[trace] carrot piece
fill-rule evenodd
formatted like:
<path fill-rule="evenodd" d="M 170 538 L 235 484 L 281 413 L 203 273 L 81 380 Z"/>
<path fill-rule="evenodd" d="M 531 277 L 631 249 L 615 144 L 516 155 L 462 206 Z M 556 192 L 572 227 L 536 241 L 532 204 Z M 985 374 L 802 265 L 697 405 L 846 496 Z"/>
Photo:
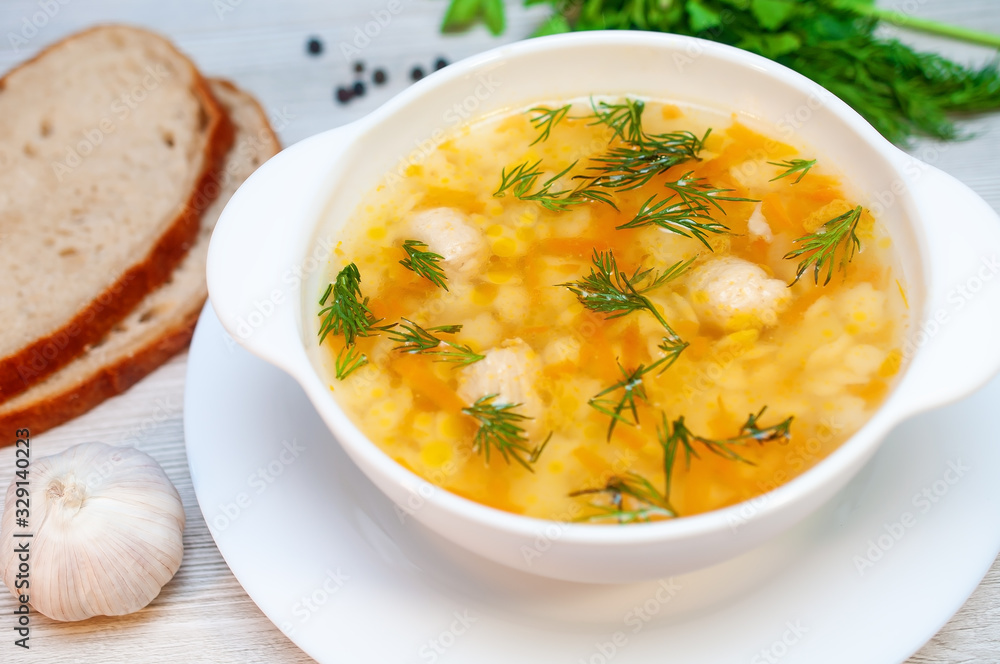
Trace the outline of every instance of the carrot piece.
<path fill-rule="evenodd" d="M 774 232 L 780 232 L 784 230 L 797 231 L 801 229 L 801 219 L 797 223 L 792 220 L 790 216 L 781 194 L 774 193 L 765 195 L 762 200 L 762 206 L 761 211 L 770 226 Z"/>
<path fill-rule="evenodd" d="M 637 321 L 633 320 L 626 327 L 622 335 L 622 343 L 623 355 L 622 362 L 625 367 L 636 367 L 642 362 L 647 355 L 645 342 L 639 330 L 639 325 Z"/>
<path fill-rule="evenodd" d="M 415 394 L 425 397 L 441 409 L 450 412 L 458 412 L 467 405 L 449 385 L 434 374 L 430 359 L 413 355 L 402 355 L 391 362 L 390 366 L 393 371 L 399 375 Z"/>

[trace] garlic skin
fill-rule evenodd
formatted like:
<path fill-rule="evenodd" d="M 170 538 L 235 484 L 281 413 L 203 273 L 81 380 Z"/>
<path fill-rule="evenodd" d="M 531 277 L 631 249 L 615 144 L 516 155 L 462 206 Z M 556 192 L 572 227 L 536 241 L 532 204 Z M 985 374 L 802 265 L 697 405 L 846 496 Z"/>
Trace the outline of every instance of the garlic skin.
<path fill-rule="evenodd" d="M 178 493 L 157 462 L 139 450 L 94 442 L 75 445 L 62 453 L 34 460 L 29 467 L 30 508 L 29 529 L 15 528 L 15 481 L 8 487 L 0 529 L 0 575 L 14 595 L 28 594 L 33 609 L 57 621 L 77 621 L 100 615 L 111 616 L 130 614 L 147 606 L 179 569 L 183 554 L 184 510 Z M 18 542 L 30 541 L 30 588 L 15 590 L 18 566 L 13 533 L 33 532 L 33 538 L 18 538 Z"/>

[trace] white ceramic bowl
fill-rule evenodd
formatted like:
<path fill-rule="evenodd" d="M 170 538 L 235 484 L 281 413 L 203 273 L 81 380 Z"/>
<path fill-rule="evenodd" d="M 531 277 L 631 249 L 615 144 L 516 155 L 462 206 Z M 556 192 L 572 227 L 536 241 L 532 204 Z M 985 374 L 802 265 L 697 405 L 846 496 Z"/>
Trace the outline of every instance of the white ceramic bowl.
<path fill-rule="evenodd" d="M 1000 277 L 1000 220 L 987 204 L 959 181 L 895 148 L 846 105 L 809 80 L 773 62 L 736 49 L 691 38 L 640 32 L 592 32 L 537 39 L 502 47 L 452 65 L 418 83 L 360 121 L 303 140 L 267 162 L 239 190 L 225 210 L 212 239 L 208 263 L 208 283 L 212 304 L 224 326 L 242 346 L 293 375 L 356 465 L 407 514 L 458 545 L 497 562 L 535 574 L 581 582 L 618 583 L 682 573 L 732 558 L 779 534 L 810 514 L 842 488 L 873 454 L 890 428 L 911 415 L 962 397 L 985 383 L 1000 367 Z M 327 257 L 343 221 L 374 185 L 404 159 L 418 162 L 444 133 L 471 117 L 530 102 L 590 95 L 646 95 L 701 104 L 773 125 L 781 133 L 790 132 L 869 194 L 868 207 L 875 210 L 894 238 L 907 285 L 913 323 L 905 348 L 907 361 L 898 383 L 875 416 L 840 448 L 808 472 L 750 503 L 672 521 L 616 527 L 558 523 L 501 512 L 438 489 L 395 463 L 356 428 L 333 399 L 318 362 L 314 322 L 317 299 L 327 279 Z"/>

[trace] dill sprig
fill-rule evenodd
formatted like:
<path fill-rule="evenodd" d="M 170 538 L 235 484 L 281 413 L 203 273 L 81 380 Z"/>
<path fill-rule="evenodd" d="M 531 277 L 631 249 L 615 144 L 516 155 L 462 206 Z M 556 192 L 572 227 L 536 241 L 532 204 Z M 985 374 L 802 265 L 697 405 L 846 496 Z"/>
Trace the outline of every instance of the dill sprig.
<path fill-rule="evenodd" d="M 617 227 L 621 229 L 641 228 L 645 226 L 654 225 L 682 236 L 695 238 L 711 250 L 712 248 L 707 239 L 709 234 L 727 233 L 730 229 L 712 216 L 713 207 L 724 214 L 727 213 L 720 202 L 758 202 L 754 199 L 726 195 L 734 190 L 715 187 L 701 178 L 693 177 L 693 172 L 689 171 L 676 180 L 665 182 L 663 186 L 672 192 L 668 197 L 659 199 L 654 195 L 645 201 L 633 219 Z"/>
<path fill-rule="evenodd" d="M 618 209 L 610 193 L 632 190 L 647 184 L 651 179 L 684 162 L 697 158 L 711 129 L 700 138 L 688 130 L 659 134 L 647 134 L 642 127 L 643 101 L 626 98 L 623 103 L 592 102 L 591 125 L 604 124 L 613 131 L 612 142 L 617 138 L 621 143 L 590 159 L 584 173 L 573 175 L 572 179 L 580 182 L 574 188 L 552 189 L 556 182 L 570 173 L 577 165 L 576 160 L 554 176 L 538 184 L 543 174 L 540 160 L 523 162 L 501 172 L 501 182 L 494 196 L 503 197 L 509 191 L 521 200 L 537 202 L 550 211 L 563 212 L 574 206 L 590 202 L 601 202 Z M 532 125 L 544 130 L 531 145 L 548 138 L 553 125 L 565 117 L 572 106 L 568 105 L 555 110 L 539 107 L 530 110 L 540 114 L 531 119 Z M 713 190 L 712 195 L 729 191 Z M 743 200 L 723 198 L 719 200 Z"/>
<path fill-rule="evenodd" d="M 520 200 L 537 202 L 547 209 L 556 212 L 563 212 L 574 206 L 593 201 L 599 201 L 615 206 L 607 193 L 584 186 L 568 189 L 552 190 L 553 185 L 576 166 L 577 162 L 574 162 L 552 177 L 542 182 L 537 191 L 533 191 L 544 171 L 540 169 L 541 159 L 533 163 L 526 161 L 511 168 L 509 172 L 506 168 L 502 168 L 500 185 L 493 197 L 503 197 L 509 191 Z"/>
<path fill-rule="evenodd" d="M 416 240 L 405 240 L 402 246 L 408 257 L 400 260 L 400 264 L 436 285 L 448 291 L 448 287 L 446 283 L 447 278 L 442 267 L 438 263 L 444 260 L 441 255 L 426 250 L 428 246 L 426 243 Z"/>
<path fill-rule="evenodd" d="M 393 348 L 406 353 L 436 355 L 436 361 L 451 362 L 461 366 L 465 366 L 484 359 L 485 355 L 476 353 L 467 345 L 460 345 L 454 342 L 442 339 L 434 333 L 447 334 L 455 334 L 461 331 L 463 325 L 448 325 L 425 328 L 407 319 L 403 318 L 398 327 L 389 333 L 389 338 L 400 345 Z"/>
<path fill-rule="evenodd" d="M 691 457 L 700 458 L 695 445 L 700 445 L 710 452 L 732 461 L 754 465 L 734 449 L 755 442 L 761 444 L 777 440 L 785 441 L 789 439 L 793 415 L 772 426 L 762 427 L 758 423 L 766 410 L 766 405 L 759 412 L 750 414 L 736 436 L 722 439 L 713 439 L 695 434 L 686 426 L 683 415 L 672 422 L 661 411 L 661 422 L 657 427 L 657 438 L 663 453 L 664 488 L 661 493 L 649 479 L 633 472 L 610 478 L 604 487 L 570 492 L 571 497 L 599 494 L 607 495 L 609 504 L 589 503 L 594 513 L 583 517 L 581 521 L 600 522 L 611 520 L 621 523 L 649 521 L 651 517 L 671 518 L 679 516 L 671 501 L 674 473 L 679 453 L 683 455 L 686 467 L 690 466 Z"/>
<path fill-rule="evenodd" d="M 346 346 L 339 352 L 335 362 L 335 373 L 337 380 L 345 380 L 351 373 L 367 364 L 368 360 L 367 356 L 359 351 L 356 346 Z"/>
<path fill-rule="evenodd" d="M 567 115 L 572 106 L 570 103 L 561 107 L 554 109 L 550 109 L 546 107 L 535 107 L 530 109 L 528 113 L 536 113 L 530 120 L 534 128 L 540 130 L 540 134 L 530 145 L 532 146 L 540 142 L 546 141 L 549 137 L 553 128 L 561 122 Z"/>
<path fill-rule="evenodd" d="M 656 307 L 645 294 L 681 276 L 691 265 L 697 257 L 675 263 L 658 275 L 651 269 L 636 268 L 631 277 L 619 269 L 613 251 L 599 252 L 595 249 L 592 258 L 592 266 L 590 274 L 577 281 L 557 284 L 568 289 L 576 295 L 579 302 L 592 311 L 605 314 L 606 319 L 614 319 L 639 310 L 649 311 L 673 338 L 677 336 Z"/>
<path fill-rule="evenodd" d="M 385 331 L 392 328 L 395 324 L 380 326 L 376 325 L 382 321 L 374 316 L 368 306 L 369 298 L 363 297 L 360 288 L 361 276 L 356 264 L 350 263 L 337 274 L 334 282 L 329 284 L 318 304 L 324 307 L 318 314 L 322 319 L 319 334 L 321 345 L 329 334 L 343 334 L 347 346 L 353 345 L 358 336 L 369 336 L 373 330 Z"/>
<path fill-rule="evenodd" d="M 617 191 L 626 191 L 643 186 L 656 176 L 681 163 L 697 159 L 711 130 L 707 130 L 704 136 L 700 137 L 689 131 L 679 131 L 661 134 L 648 134 L 641 123 L 645 105 L 642 100 L 627 98 L 621 103 L 601 102 L 595 105 L 592 100 L 591 125 L 602 124 L 608 126 L 613 132 L 612 142 L 616 137 L 623 143 L 609 148 L 605 153 L 591 159 L 591 165 L 586 170 L 592 174 L 575 176 L 588 181 L 590 186 L 611 188 Z"/>
<path fill-rule="evenodd" d="M 677 360 L 681 354 L 690 344 L 684 341 L 675 335 L 663 336 L 661 343 L 657 347 L 664 353 L 663 357 L 655 361 L 650 368 L 654 368 L 659 367 L 661 374 L 673 365 Z"/>
<path fill-rule="evenodd" d="M 676 513 L 664 496 L 645 478 L 638 474 L 629 472 L 623 475 L 611 476 L 603 487 L 579 490 L 569 494 L 570 498 L 591 495 L 607 495 L 609 505 L 593 501 L 589 505 L 595 513 L 582 517 L 581 521 L 593 523 L 612 521 L 622 524 L 638 522 L 648 522 L 654 517 L 670 518 L 675 517 Z"/>
<path fill-rule="evenodd" d="M 757 424 L 768 407 L 764 406 L 755 414 L 751 412 L 736 436 L 724 439 L 714 439 L 694 434 L 686 425 L 682 415 L 668 425 L 665 414 L 661 414 L 662 421 L 657 430 L 658 439 L 664 452 L 665 496 L 668 501 L 671 493 L 674 469 L 678 451 L 683 451 L 686 469 L 690 466 L 691 457 L 700 458 L 693 444 L 698 443 L 710 452 L 728 460 L 754 465 L 753 463 L 738 453 L 734 448 L 744 446 L 752 442 L 763 443 L 778 440 L 787 441 L 790 437 L 790 429 L 794 416 L 790 416 L 777 424 L 762 428 Z"/>
<path fill-rule="evenodd" d="M 592 102 L 591 125 L 604 124 L 613 131 L 612 141 L 617 137 L 623 144 L 610 147 L 605 153 L 591 159 L 586 174 L 575 176 L 575 179 L 586 180 L 588 188 L 600 187 L 621 191 L 628 191 L 645 185 L 654 177 L 681 163 L 697 159 L 711 130 L 700 137 L 689 131 L 679 131 L 661 134 L 648 134 L 643 127 L 642 120 L 645 104 L 642 100 L 627 98 L 622 103 Z"/>
<path fill-rule="evenodd" d="M 847 264 L 852 260 L 856 250 L 862 246 L 856 233 L 863 208 L 860 205 L 826 222 L 814 232 L 796 239 L 792 242 L 801 245 L 796 249 L 787 253 L 784 259 L 792 259 L 804 256 L 797 266 L 795 279 L 792 284 L 796 283 L 807 270 L 812 265 L 815 284 L 819 284 L 821 273 L 825 267 L 827 272 L 823 285 L 828 284 L 832 277 L 835 267 L 846 273 Z M 837 257 L 838 251 L 840 255 L 839 261 Z"/>
<path fill-rule="evenodd" d="M 528 447 L 528 439 L 520 423 L 532 419 L 514 411 L 523 404 L 494 404 L 494 399 L 499 395 L 491 394 L 479 398 L 472 406 L 462 409 L 463 413 L 477 419 L 480 425 L 474 439 L 473 452 L 484 454 L 485 462 L 489 463 L 491 450 L 497 451 L 509 465 L 512 459 L 531 472 L 533 472 L 531 465 L 536 462 L 551 438 L 551 434 L 539 445 L 533 448 Z"/>
<path fill-rule="evenodd" d="M 623 377 L 620 381 L 603 390 L 588 400 L 588 404 L 599 412 L 611 418 L 606 439 L 610 441 L 617 423 L 621 422 L 630 426 L 638 425 L 639 421 L 636 399 L 648 400 L 643 377 L 656 367 L 658 362 L 648 366 L 641 364 L 633 370 L 626 370 L 619 362 L 618 367 Z M 605 396 L 620 391 L 616 398 L 608 398 Z"/>
<path fill-rule="evenodd" d="M 571 206 L 587 202 L 589 198 L 578 194 L 576 189 L 561 189 L 553 191 L 552 187 L 578 163 L 574 162 L 552 177 L 543 181 L 537 191 L 532 191 L 543 174 L 541 167 L 541 159 L 533 163 L 526 161 L 511 168 L 509 172 L 503 167 L 501 174 L 501 183 L 493 197 L 503 197 L 509 191 L 520 200 L 537 202 L 547 209 L 557 212 L 567 211 Z"/>
<path fill-rule="evenodd" d="M 720 202 L 760 202 L 755 199 L 723 195 L 735 190 L 730 189 L 718 188 L 707 182 L 705 178 L 693 177 L 693 171 L 688 171 L 682 175 L 677 180 L 665 182 L 664 186 L 679 198 L 681 203 L 692 208 L 708 212 L 712 206 L 725 215 L 725 211 Z"/>
<path fill-rule="evenodd" d="M 615 138 L 632 143 L 638 143 L 642 141 L 643 135 L 641 120 L 645 105 L 643 101 L 626 98 L 623 103 L 610 103 L 602 101 L 596 104 L 591 99 L 592 113 L 588 118 L 592 120 L 589 125 L 605 125 L 611 129 Z"/>
<path fill-rule="evenodd" d="M 686 426 L 683 415 L 668 425 L 664 414 L 662 425 L 658 430 L 660 442 L 665 451 L 665 472 L 668 479 L 667 488 L 667 495 L 669 495 L 669 479 L 672 474 L 678 449 L 684 450 L 685 464 L 689 465 L 691 457 L 700 458 L 693 444 L 698 443 L 710 452 L 729 460 L 754 465 L 734 449 L 755 441 L 761 443 L 777 440 L 787 440 L 790 435 L 790 427 L 793 420 L 791 416 L 775 425 L 763 428 L 758 425 L 759 420 L 766 410 L 766 405 L 759 412 L 750 414 L 736 436 L 723 439 L 713 439 L 695 434 Z"/>
<path fill-rule="evenodd" d="M 729 231 L 728 227 L 714 219 L 702 206 L 681 200 L 676 200 L 674 196 L 666 199 L 657 199 L 655 195 L 645 201 L 633 219 L 616 227 L 620 229 L 639 228 L 650 225 L 655 225 L 668 231 L 687 237 L 692 237 L 698 240 L 711 250 L 711 246 L 707 240 L 708 234 L 721 234 Z"/>
<path fill-rule="evenodd" d="M 613 146 L 602 154 L 591 159 L 586 174 L 574 176 L 574 178 L 586 181 L 589 187 L 599 187 L 611 189 L 615 191 L 628 191 L 644 186 L 654 177 L 663 173 L 675 166 L 694 159 L 691 153 L 697 149 L 688 147 L 675 150 L 668 150 L 658 145 L 642 145 Z M 701 141 L 688 132 L 676 132 L 685 136 L 677 139 L 678 144 L 688 140 L 689 135 L 696 144 Z"/>
<path fill-rule="evenodd" d="M 796 178 L 791 184 L 797 184 L 817 162 L 817 160 L 792 159 L 779 162 L 767 162 L 768 164 L 787 169 L 768 181 L 772 182 L 792 175 L 798 173 Z"/>

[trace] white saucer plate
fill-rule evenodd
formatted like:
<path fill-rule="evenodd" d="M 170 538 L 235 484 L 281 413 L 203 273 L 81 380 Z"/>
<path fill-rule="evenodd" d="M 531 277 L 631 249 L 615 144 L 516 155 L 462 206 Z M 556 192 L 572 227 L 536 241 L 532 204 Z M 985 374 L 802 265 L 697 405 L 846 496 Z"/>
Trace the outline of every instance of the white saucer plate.
<path fill-rule="evenodd" d="M 194 488 L 215 541 L 238 580 L 261 609 L 296 644 L 320 663 L 609 664 L 687 663 L 884 664 L 904 661 L 944 625 L 974 590 L 1000 551 L 1000 451 L 992 415 L 1000 401 L 1000 378 L 962 402 L 914 419 L 895 430 L 866 469 L 827 506 L 779 539 L 730 562 L 681 577 L 625 586 L 590 586 L 551 581 L 518 573 L 454 548 L 396 508 L 352 465 L 292 378 L 241 349 L 224 331 L 210 307 L 205 307 L 190 350 L 185 399 L 186 447 Z M 547 538 L 558 537 L 557 525 L 540 534 L 536 550 L 543 556 Z"/>

